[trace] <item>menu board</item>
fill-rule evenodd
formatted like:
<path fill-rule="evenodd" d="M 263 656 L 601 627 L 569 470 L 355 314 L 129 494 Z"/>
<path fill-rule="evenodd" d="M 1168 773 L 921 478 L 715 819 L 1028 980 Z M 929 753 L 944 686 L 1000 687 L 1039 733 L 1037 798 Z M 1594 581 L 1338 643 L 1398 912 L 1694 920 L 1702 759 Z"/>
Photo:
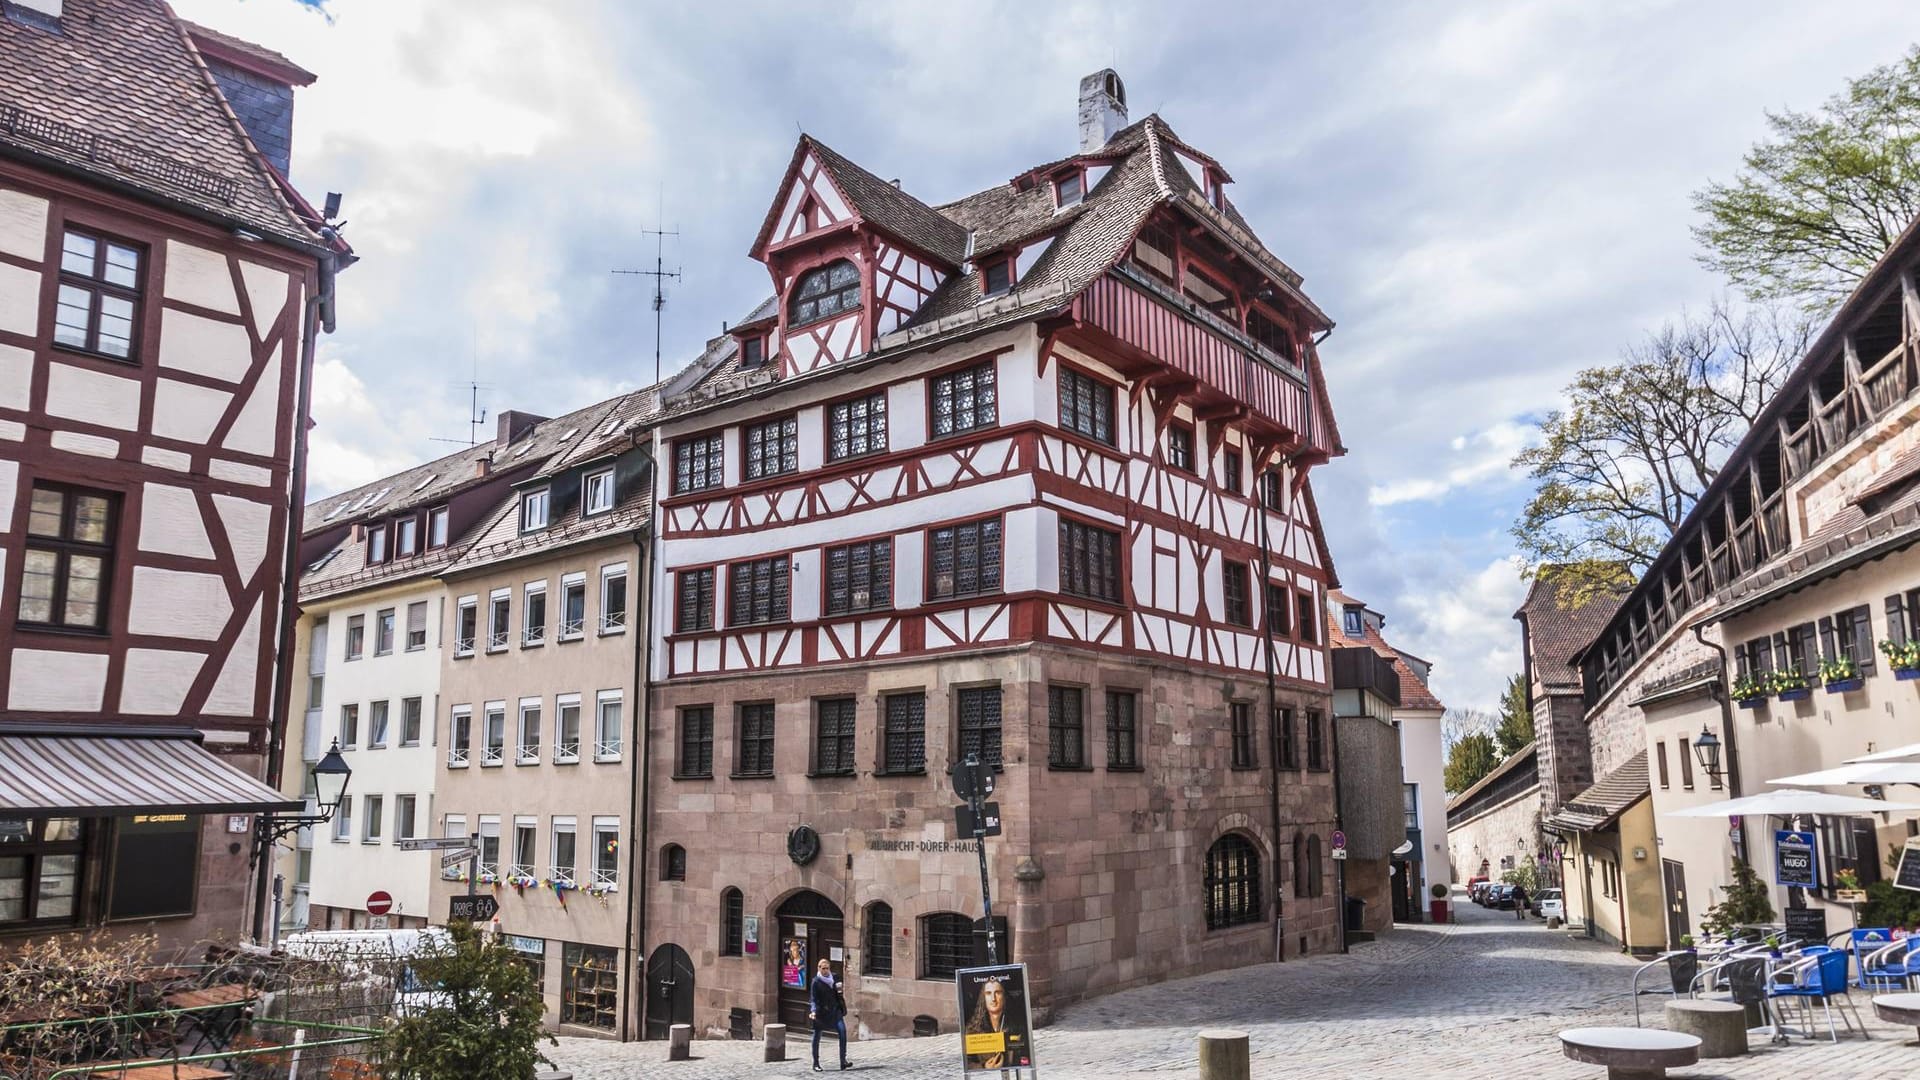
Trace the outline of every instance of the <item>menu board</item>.
<path fill-rule="evenodd" d="M 1903 849 L 1900 860 L 1896 869 L 1894 885 L 1899 888 L 1920 891 L 1920 842 L 1910 840 Z"/>

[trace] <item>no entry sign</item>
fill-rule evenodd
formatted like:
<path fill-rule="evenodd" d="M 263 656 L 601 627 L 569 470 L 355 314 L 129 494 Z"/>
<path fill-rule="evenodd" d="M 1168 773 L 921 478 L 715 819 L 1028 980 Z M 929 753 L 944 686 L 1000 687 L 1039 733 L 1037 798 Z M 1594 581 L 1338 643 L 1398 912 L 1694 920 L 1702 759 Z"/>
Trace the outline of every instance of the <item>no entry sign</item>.
<path fill-rule="evenodd" d="M 392 909 L 393 899 L 387 891 L 375 891 L 367 898 L 365 907 L 368 913 L 376 916 L 385 915 Z"/>

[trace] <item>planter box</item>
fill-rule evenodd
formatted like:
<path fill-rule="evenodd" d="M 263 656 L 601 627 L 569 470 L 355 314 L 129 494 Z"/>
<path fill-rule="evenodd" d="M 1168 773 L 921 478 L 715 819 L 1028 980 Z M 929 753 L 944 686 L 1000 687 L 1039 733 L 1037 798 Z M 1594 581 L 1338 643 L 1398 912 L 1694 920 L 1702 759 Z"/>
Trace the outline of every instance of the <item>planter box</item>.
<path fill-rule="evenodd" d="M 1825 682 L 1825 689 L 1829 694 L 1842 693 L 1860 690 L 1864 687 L 1865 677 L 1856 677 L 1847 679 Z"/>
<path fill-rule="evenodd" d="M 1782 702 L 1790 702 L 1806 700 L 1811 696 L 1811 687 L 1782 691 L 1776 695 Z"/>
<path fill-rule="evenodd" d="M 1920 680 L 1920 668 L 1896 668 L 1894 671 L 1895 679 L 1901 681 L 1907 681 Z"/>
<path fill-rule="evenodd" d="M 1769 699 L 1765 696 L 1738 699 L 1738 705 L 1744 709 L 1759 709 L 1764 707 Z"/>

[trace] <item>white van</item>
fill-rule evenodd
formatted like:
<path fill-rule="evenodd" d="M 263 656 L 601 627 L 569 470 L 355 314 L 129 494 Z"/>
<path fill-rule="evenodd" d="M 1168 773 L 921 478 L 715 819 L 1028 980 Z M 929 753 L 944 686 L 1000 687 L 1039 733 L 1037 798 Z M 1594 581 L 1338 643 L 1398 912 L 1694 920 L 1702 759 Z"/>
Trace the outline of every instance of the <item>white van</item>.
<path fill-rule="evenodd" d="M 342 970 L 357 978 L 393 980 L 396 1010 L 400 1015 L 433 1004 L 435 989 L 420 981 L 408 959 L 423 952 L 440 950 L 451 946 L 451 936 L 443 926 L 412 929 L 305 931 L 282 937 L 279 948 L 290 957 L 339 965 Z"/>

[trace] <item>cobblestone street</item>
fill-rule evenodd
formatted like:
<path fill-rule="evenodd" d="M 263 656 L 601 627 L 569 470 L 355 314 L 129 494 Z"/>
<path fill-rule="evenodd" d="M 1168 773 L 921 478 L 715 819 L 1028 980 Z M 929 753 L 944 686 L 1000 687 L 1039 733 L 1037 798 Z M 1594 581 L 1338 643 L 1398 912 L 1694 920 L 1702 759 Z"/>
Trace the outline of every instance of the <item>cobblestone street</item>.
<path fill-rule="evenodd" d="M 1051 1080 L 1108 1080 L 1116 1077 L 1195 1078 L 1194 1034 L 1204 1027 L 1230 1027 L 1250 1032 L 1254 1077 L 1539 1077 L 1600 1078 L 1605 1071 L 1565 1060 L 1553 1033 L 1568 1027 L 1632 1023 L 1627 984 L 1636 962 L 1606 947 L 1466 903 L 1457 925 L 1402 927 L 1346 955 L 1251 967 L 1107 996 L 1072 1007 L 1035 1037 L 1041 1076 Z M 696 1042 L 694 1061 L 668 1063 L 664 1043 L 625 1044 L 566 1038 L 549 1054 L 579 1080 L 693 1080 L 810 1075 L 806 1043 L 790 1044 L 788 1063 L 762 1064 L 759 1043 Z M 1876 1023 L 1865 994 L 1855 994 L 1875 1036 L 1871 1042 L 1843 1038 L 1839 1045 L 1796 1039 L 1791 1047 L 1775 1049 L 1756 1039 L 1750 1056 L 1671 1072 L 1677 1078 L 1896 1077 L 1920 1074 L 1920 1051 L 1910 1031 Z M 879 1040 L 850 1044 L 856 1073 L 911 1080 L 957 1076 L 953 1038 Z M 1650 1026 L 1658 1026 L 1662 997 L 1646 997 L 1642 1008 Z"/>

